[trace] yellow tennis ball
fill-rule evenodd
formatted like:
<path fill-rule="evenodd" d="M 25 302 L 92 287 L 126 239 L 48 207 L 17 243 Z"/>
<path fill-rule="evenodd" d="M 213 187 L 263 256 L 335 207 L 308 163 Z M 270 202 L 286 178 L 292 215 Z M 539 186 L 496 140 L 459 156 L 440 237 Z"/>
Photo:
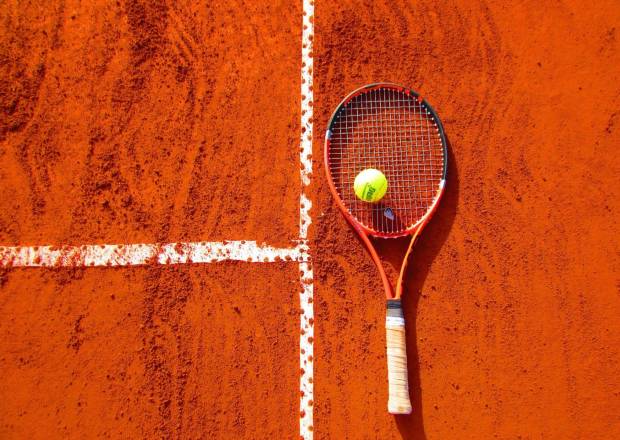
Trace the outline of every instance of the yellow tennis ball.
<path fill-rule="evenodd" d="M 362 171 L 357 175 L 354 181 L 354 192 L 359 199 L 368 202 L 377 202 L 383 198 L 386 193 L 388 187 L 388 183 L 385 175 L 379 170 L 370 168 Z"/>

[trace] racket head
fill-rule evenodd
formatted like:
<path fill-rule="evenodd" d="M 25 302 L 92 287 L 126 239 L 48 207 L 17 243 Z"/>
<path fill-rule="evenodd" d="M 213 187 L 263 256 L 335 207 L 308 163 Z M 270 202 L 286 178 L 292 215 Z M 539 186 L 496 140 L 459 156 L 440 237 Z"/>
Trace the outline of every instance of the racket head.
<path fill-rule="evenodd" d="M 393 238 L 412 234 L 426 223 L 435 210 L 443 192 L 447 169 L 447 144 L 442 123 L 433 108 L 413 90 L 396 84 L 388 83 L 376 83 L 364 86 L 352 92 L 341 101 L 329 121 L 325 138 L 324 159 L 329 186 L 340 209 L 352 225 L 370 235 L 385 238 Z M 375 204 L 359 200 L 354 193 L 354 180 L 358 173 L 367 168 L 377 168 L 387 176 L 388 190 L 384 198 Z"/>

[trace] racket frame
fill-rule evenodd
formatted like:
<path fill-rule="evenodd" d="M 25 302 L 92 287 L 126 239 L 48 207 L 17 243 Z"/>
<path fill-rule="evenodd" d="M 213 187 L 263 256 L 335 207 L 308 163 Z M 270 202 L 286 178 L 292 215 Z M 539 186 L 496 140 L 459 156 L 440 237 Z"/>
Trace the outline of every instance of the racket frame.
<path fill-rule="evenodd" d="M 447 144 L 443 126 L 433 107 L 414 90 L 392 83 L 373 83 L 361 87 L 353 91 L 342 100 L 334 111 L 328 123 L 325 139 L 324 154 L 325 171 L 330 189 L 337 203 L 338 207 L 349 223 L 358 233 L 367 249 L 380 274 L 387 299 L 401 299 L 403 287 L 402 280 L 405 272 L 410 253 L 419 234 L 426 225 L 436 210 L 444 191 L 448 164 L 447 159 Z M 443 149 L 443 173 L 434 200 L 425 214 L 413 225 L 403 231 L 388 233 L 377 231 L 363 224 L 356 219 L 347 208 L 338 193 L 330 171 L 330 161 L 329 157 L 332 129 L 340 110 L 357 96 L 378 89 L 391 89 L 412 96 L 430 112 L 437 126 Z M 388 279 L 379 257 L 368 236 L 383 238 L 395 238 L 412 235 L 412 239 L 402 264 L 395 292 Z"/>

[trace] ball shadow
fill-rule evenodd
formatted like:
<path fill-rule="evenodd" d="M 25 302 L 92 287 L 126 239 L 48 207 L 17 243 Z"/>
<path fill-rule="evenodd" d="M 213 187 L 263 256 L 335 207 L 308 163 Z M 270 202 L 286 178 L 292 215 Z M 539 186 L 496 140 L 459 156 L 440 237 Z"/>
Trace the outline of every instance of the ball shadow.
<path fill-rule="evenodd" d="M 403 439 L 426 440 L 426 435 L 424 429 L 422 403 L 422 392 L 420 378 L 420 368 L 417 344 L 416 324 L 418 302 L 432 262 L 442 247 L 448 235 L 453 224 L 456 212 L 459 194 L 459 181 L 458 172 L 449 140 L 447 140 L 448 150 L 448 167 L 446 188 L 437 210 L 415 245 L 404 281 L 403 306 L 406 323 L 407 350 L 410 396 L 413 409 L 412 414 L 395 416 L 396 423 Z M 395 280 L 401 267 L 403 257 L 410 240 L 409 236 L 397 239 L 374 239 L 373 243 L 385 263 L 384 266 L 391 280 Z"/>

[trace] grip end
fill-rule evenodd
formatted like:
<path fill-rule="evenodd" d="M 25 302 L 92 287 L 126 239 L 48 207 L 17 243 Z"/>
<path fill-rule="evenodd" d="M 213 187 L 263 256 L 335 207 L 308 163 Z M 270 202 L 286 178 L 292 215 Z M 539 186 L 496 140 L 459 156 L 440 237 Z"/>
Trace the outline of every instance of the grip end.
<path fill-rule="evenodd" d="M 408 415 L 412 413 L 412 407 L 410 403 L 405 404 L 401 403 L 394 403 L 388 402 L 388 411 L 390 414 L 397 415 Z"/>

